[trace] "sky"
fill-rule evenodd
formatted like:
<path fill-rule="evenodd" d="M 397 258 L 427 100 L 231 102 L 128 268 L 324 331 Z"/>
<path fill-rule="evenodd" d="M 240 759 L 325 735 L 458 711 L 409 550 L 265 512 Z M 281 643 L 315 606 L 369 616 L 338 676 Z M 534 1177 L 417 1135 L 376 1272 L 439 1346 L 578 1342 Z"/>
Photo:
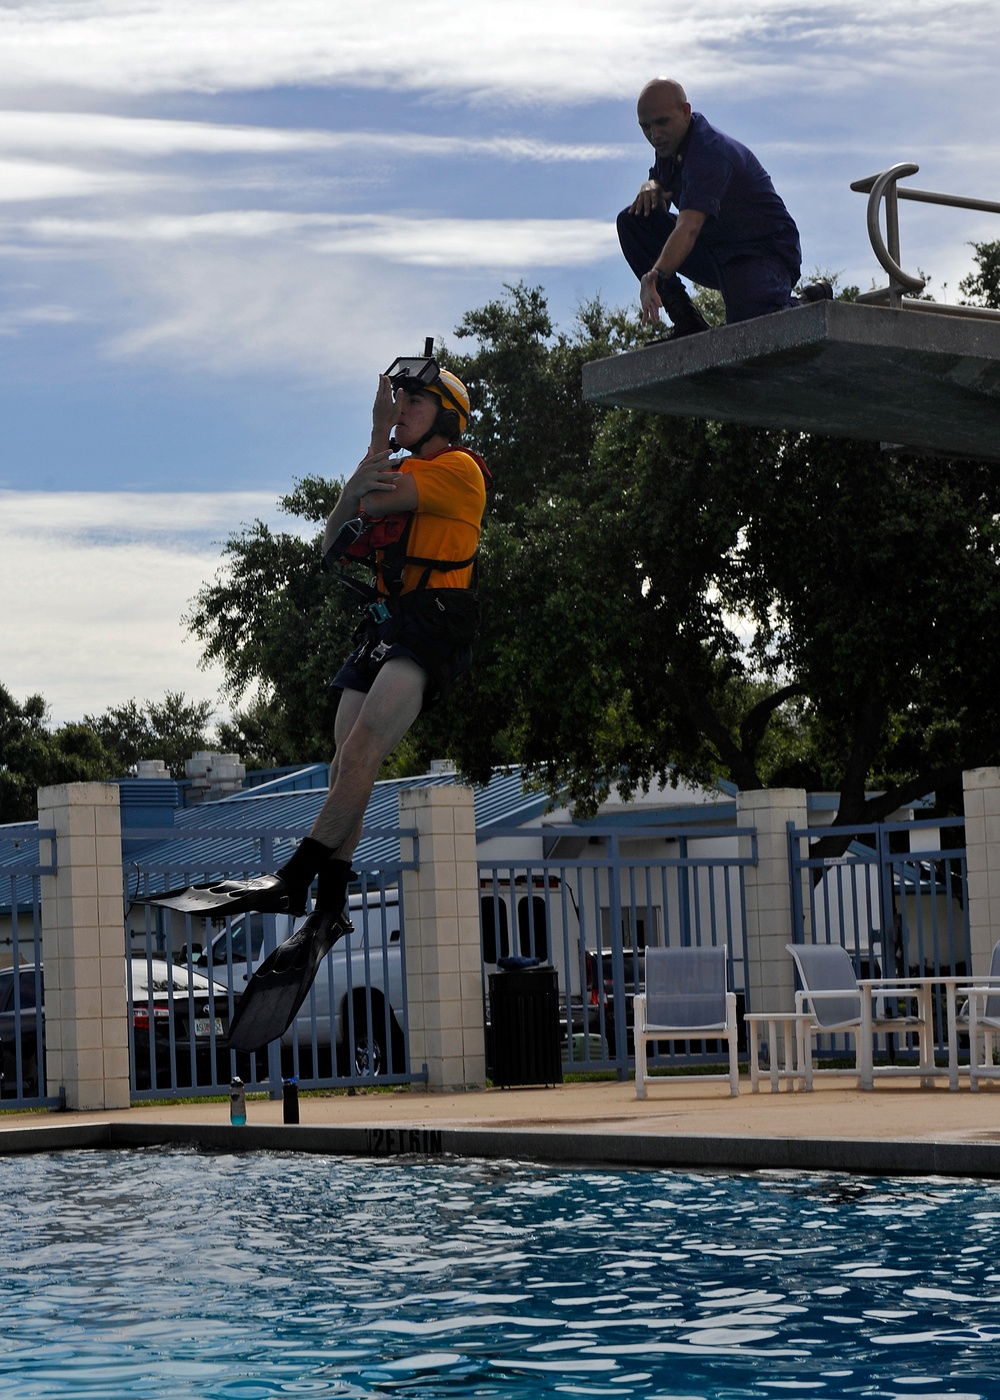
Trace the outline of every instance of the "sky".
<path fill-rule="evenodd" d="M 993 0 L 794 3 L 790 0 L 702 0 L 686 7 L 657 0 L 495 0 L 492 4 L 335 0 L 6 0 L 0 10 L 0 599 L 0 681 L 19 699 L 41 692 L 54 725 L 175 690 L 229 713 L 218 670 L 206 670 L 182 620 L 198 590 L 217 575 L 224 540 L 254 518 L 295 530 L 276 502 L 303 475 L 345 476 L 364 453 L 376 376 L 398 355 L 420 353 L 426 335 L 450 345 L 462 316 L 520 280 L 543 287 L 559 326 L 597 293 L 612 306 L 633 303 L 636 285 L 618 250 L 613 221 L 646 176 L 650 156 L 634 119 L 637 90 L 658 72 L 681 80 L 696 110 L 755 150 L 801 228 L 805 273 L 818 269 L 865 288 L 884 280 L 867 241 L 864 200 L 849 183 L 904 160 L 920 165 L 920 187 L 996 200 L 1000 159 L 995 90 L 1000 11 Z M 1000 238 L 996 216 L 906 203 L 900 210 L 903 267 L 930 275 L 930 294 L 952 302 L 971 263 L 970 241 Z"/>

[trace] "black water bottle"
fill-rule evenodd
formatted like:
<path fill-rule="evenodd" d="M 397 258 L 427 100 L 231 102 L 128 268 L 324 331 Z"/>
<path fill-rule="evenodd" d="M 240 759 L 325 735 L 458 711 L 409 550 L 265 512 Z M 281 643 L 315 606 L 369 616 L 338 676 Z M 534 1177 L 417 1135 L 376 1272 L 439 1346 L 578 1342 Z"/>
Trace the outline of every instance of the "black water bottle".
<path fill-rule="evenodd" d="M 283 1081 L 282 1089 L 283 1119 L 284 1124 L 299 1124 L 298 1078 L 293 1077 Z"/>
<path fill-rule="evenodd" d="M 230 1089 L 230 1121 L 233 1126 L 244 1126 L 246 1122 L 246 1102 L 243 1081 L 238 1075 L 231 1080 Z"/>

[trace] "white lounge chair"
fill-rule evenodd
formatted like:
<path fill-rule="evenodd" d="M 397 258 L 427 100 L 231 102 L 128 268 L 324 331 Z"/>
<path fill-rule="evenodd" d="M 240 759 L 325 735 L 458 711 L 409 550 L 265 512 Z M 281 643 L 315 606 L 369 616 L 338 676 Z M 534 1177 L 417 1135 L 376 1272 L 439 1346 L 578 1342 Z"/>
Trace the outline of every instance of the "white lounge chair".
<path fill-rule="evenodd" d="M 634 1028 L 637 1098 L 645 1099 L 648 1079 L 646 1042 L 706 1040 L 726 1041 L 728 1046 L 728 1073 L 731 1096 L 739 1094 L 736 998 L 727 988 L 726 950 L 724 946 L 707 948 L 669 948 L 647 947 L 645 954 L 645 991 L 634 996 Z M 701 1075 L 671 1076 L 671 1082 L 706 1078 Z"/>
<path fill-rule="evenodd" d="M 969 1059 L 970 1089 L 978 1090 L 980 1078 L 1000 1078 L 1000 1065 L 994 1064 L 995 1039 L 1000 1038 L 1000 940 L 993 947 L 989 973 L 981 982 L 964 989 L 969 999 L 965 1015 L 959 1011 L 958 1023 L 967 1022 L 969 1037 Z M 980 1040 L 983 1046 L 981 1057 L 977 1049 Z"/>
<path fill-rule="evenodd" d="M 810 1063 L 816 1036 L 849 1033 L 855 1042 L 855 1067 L 859 1088 L 870 1089 L 874 1073 L 917 1073 L 927 1080 L 935 1072 L 929 1002 L 926 986 L 909 988 L 902 982 L 891 978 L 884 988 L 866 989 L 864 1002 L 848 951 L 839 944 L 790 944 L 785 946 L 795 962 L 802 988 L 795 995 L 796 1013 L 809 1013 L 809 1018 L 798 1020 L 799 1064 Z M 913 1034 L 919 1039 L 919 1060 L 917 1066 L 894 1065 L 873 1069 L 873 1036 L 878 1033 Z M 885 1001 L 916 1000 L 916 1015 L 886 1015 Z M 862 1031 L 867 1020 L 868 1031 Z"/>

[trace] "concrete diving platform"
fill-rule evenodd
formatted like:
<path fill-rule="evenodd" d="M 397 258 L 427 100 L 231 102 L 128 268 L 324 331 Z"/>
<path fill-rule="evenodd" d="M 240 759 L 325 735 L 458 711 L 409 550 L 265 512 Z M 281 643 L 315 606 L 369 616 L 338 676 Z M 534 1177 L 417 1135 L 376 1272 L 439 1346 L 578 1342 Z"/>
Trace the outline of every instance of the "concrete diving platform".
<path fill-rule="evenodd" d="M 897 444 L 944 454 L 1000 460 L 1000 321 L 827 300 L 586 364 L 582 375 L 585 400 L 667 414 Z"/>

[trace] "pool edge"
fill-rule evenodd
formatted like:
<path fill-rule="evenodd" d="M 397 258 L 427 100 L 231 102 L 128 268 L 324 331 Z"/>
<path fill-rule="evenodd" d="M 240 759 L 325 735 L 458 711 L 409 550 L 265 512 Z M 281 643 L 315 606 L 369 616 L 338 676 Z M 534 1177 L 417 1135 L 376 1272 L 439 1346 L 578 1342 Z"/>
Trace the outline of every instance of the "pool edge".
<path fill-rule="evenodd" d="M 84 1123 L 46 1123 L 0 1129 L 0 1155 L 98 1148 L 127 1149 L 162 1146 L 188 1146 L 207 1151 L 285 1151 L 343 1156 L 514 1159 L 557 1165 L 650 1168 L 837 1171 L 866 1175 L 905 1174 L 1000 1178 L 1000 1145 L 995 1143 L 728 1136 L 697 1136 L 554 1131 L 371 1124 L 322 1126 L 265 1124 L 236 1127 L 223 1123 L 131 1122 L 111 1119 Z"/>

